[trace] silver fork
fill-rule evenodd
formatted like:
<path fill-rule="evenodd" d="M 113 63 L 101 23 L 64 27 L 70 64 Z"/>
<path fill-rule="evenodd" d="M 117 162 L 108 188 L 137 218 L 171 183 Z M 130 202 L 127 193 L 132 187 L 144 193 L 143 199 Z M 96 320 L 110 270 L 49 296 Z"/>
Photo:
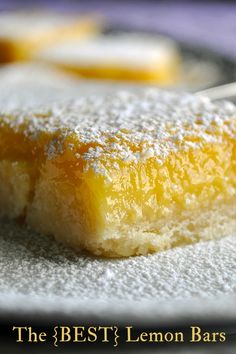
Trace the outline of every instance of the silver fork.
<path fill-rule="evenodd" d="M 231 83 L 214 87 L 202 90 L 195 93 L 198 96 L 206 96 L 210 98 L 212 100 L 217 100 L 231 98 L 236 98 L 236 82 L 232 82 L 234 83 Z"/>

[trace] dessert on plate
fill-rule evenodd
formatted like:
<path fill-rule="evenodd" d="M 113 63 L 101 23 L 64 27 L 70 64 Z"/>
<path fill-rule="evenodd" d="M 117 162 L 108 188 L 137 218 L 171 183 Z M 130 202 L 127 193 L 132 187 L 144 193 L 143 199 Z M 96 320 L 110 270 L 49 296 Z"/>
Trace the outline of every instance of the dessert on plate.
<path fill-rule="evenodd" d="M 152 34 L 136 33 L 128 33 L 124 34 L 117 34 L 93 36 L 80 41 L 69 41 L 65 43 L 53 46 L 37 53 L 36 58 L 54 64 L 66 70 L 87 78 L 105 79 L 155 83 L 163 85 L 173 84 L 179 79 L 181 63 L 179 50 L 175 42 L 168 38 Z"/>
<path fill-rule="evenodd" d="M 17 60 L 23 60 L 28 59 L 40 49 L 49 47 L 54 44 L 63 42 L 69 40 L 74 39 L 78 40 L 84 37 L 86 37 L 97 32 L 100 26 L 98 19 L 93 16 L 77 16 L 69 14 L 64 14 L 41 11 L 20 11 L 12 12 L 8 11 L 0 13 L 0 62 L 7 62 Z"/>
<path fill-rule="evenodd" d="M 53 235 L 59 240 L 77 249 L 86 250 L 96 255 L 115 257 L 145 254 L 199 241 L 219 238 L 236 230 L 235 190 L 236 186 L 236 108 L 231 102 L 212 103 L 208 98 L 159 90 L 146 90 L 137 94 L 121 92 L 107 97 L 92 96 L 62 103 L 55 103 L 43 108 L 8 111 L 1 111 L 0 116 L 0 208 L 2 216 L 12 218 L 23 218 L 28 225 L 41 232 Z"/>

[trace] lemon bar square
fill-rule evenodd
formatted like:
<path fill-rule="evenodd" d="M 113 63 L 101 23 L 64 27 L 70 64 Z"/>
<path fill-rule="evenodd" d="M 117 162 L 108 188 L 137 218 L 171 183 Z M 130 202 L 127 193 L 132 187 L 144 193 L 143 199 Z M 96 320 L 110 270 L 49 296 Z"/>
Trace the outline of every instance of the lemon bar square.
<path fill-rule="evenodd" d="M 231 102 L 212 103 L 208 98 L 159 90 L 146 90 L 136 94 L 122 92 L 105 97 L 93 97 L 83 98 L 65 103 L 55 103 L 47 107 L 31 111 L 14 111 L 0 114 L 0 210 L 2 215 L 14 218 L 21 217 L 33 228 L 45 233 L 54 235 L 56 239 L 78 249 L 86 250 L 96 255 L 111 257 L 117 257 L 146 254 L 203 240 L 216 239 L 236 231 L 235 183 L 236 163 L 235 147 L 236 119 L 236 108 Z"/>
<path fill-rule="evenodd" d="M 144 82 L 163 85 L 170 85 L 177 82 L 180 78 L 181 70 L 181 63 L 180 52 L 176 43 L 172 40 L 166 37 L 152 34 L 135 33 L 98 35 L 89 38 L 85 38 L 79 43 L 76 41 L 69 41 L 65 43 L 53 46 L 37 53 L 36 58 L 45 62 L 56 65 L 71 73 L 79 75 L 88 78 Z"/>
<path fill-rule="evenodd" d="M 18 60 L 23 60 L 28 59 L 40 49 L 49 47 L 54 44 L 63 42 L 72 39 L 80 39 L 93 34 L 101 29 L 101 21 L 91 15 L 79 16 L 41 11 L 8 11 L 0 13 L 0 63 L 8 62 Z"/>

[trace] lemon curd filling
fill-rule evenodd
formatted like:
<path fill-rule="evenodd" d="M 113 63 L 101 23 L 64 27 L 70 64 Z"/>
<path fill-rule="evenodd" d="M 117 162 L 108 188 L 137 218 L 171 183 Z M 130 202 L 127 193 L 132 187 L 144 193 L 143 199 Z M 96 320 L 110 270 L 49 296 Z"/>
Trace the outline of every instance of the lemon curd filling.
<path fill-rule="evenodd" d="M 235 186 L 236 182 L 235 152 L 236 108 L 232 103 L 226 102 L 214 104 L 206 98 L 202 98 L 187 94 L 179 94 L 158 90 L 148 90 L 139 94 L 121 93 L 104 98 L 94 97 L 53 105 L 33 111 L 17 111 L 0 114 L 0 207 L 1 215 L 13 218 L 23 217 L 31 227 L 44 233 L 53 234 L 55 238 L 75 248 L 88 250 L 94 254 L 112 257 L 144 254 L 194 242 L 222 237 L 236 230 Z"/>

